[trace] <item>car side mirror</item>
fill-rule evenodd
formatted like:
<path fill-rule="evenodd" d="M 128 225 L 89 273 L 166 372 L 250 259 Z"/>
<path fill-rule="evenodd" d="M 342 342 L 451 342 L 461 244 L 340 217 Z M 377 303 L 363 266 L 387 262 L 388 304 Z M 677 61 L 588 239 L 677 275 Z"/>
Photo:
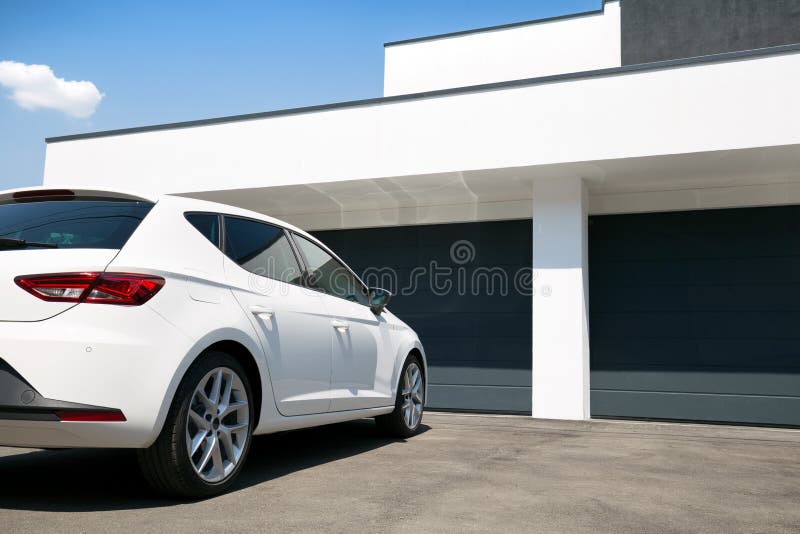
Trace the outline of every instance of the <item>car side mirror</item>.
<path fill-rule="evenodd" d="M 392 296 L 390 291 L 380 288 L 370 288 L 369 290 L 370 300 L 370 310 L 378 316 L 382 312 L 388 303 Z"/>

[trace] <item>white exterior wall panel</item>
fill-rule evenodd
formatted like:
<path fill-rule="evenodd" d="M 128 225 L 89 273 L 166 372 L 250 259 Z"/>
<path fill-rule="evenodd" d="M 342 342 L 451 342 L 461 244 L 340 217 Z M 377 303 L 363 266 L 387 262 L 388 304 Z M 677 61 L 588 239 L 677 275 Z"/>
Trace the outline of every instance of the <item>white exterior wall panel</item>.
<path fill-rule="evenodd" d="M 459 35 L 428 38 L 386 45 L 385 56 L 384 95 L 389 96 L 457 87 L 621 66 L 620 4 L 616 1 L 604 3 L 604 10 L 587 14 L 479 31 Z"/>

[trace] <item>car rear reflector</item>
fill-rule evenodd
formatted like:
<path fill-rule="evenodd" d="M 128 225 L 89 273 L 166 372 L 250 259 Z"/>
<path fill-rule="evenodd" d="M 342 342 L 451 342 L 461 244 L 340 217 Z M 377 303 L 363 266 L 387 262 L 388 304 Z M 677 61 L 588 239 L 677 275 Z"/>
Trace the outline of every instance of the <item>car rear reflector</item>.
<path fill-rule="evenodd" d="M 155 295 L 166 284 L 162 277 L 127 273 L 105 273 L 89 272 L 87 273 L 71 273 L 19 276 L 15 278 L 15 283 L 21 288 L 40 299 L 51 302 L 94 303 L 135 306 L 143 304 Z"/>
<path fill-rule="evenodd" d="M 127 420 L 122 412 L 117 410 L 111 411 L 68 410 L 59 410 L 54 412 L 60 422 L 125 422 Z"/>

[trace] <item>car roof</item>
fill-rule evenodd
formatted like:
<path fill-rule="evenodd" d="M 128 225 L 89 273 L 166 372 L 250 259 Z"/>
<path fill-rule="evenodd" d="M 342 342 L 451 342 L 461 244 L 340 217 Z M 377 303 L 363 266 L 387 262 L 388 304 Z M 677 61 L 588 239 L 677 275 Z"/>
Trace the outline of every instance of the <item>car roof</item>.
<path fill-rule="evenodd" d="M 48 197 L 61 198 L 68 196 L 90 197 L 100 199 L 105 198 L 119 200 L 141 201 L 166 204 L 175 204 L 185 211 L 203 211 L 253 219 L 279 226 L 296 233 L 320 245 L 339 261 L 346 265 L 338 255 L 318 239 L 304 230 L 282 220 L 254 211 L 227 204 L 201 199 L 179 194 L 145 194 L 128 190 L 113 190 L 101 187 L 88 187 L 84 186 L 76 188 L 63 187 L 57 188 L 45 186 L 33 186 L 0 191 L 0 205 L 23 197 L 44 199 Z"/>
<path fill-rule="evenodd" d="M 102 187 L 83 186 L 75 188 L 65 187 L 33 186 L 0 191 L 0 204 L 24 197 L 44 199 L 48 196 L 56 197 L 75 196 L 90 197 L 100 199 L 106 198 L 120 200 L 143 201 L 156 203 L 166 199 L 181 199 L 185 209 L 200 211 L 208 211 L 244 217 L 259 220 L 283 227 L 319 243 L 319 241 L 305 231 L 279 219 L 257 212 L 222 203 L 199 199 L 180 194 L 150 194 L 128 190 L 110 189 Z"/>
<path fill-rule="evenodd" d="M 155 203 L 167 198 L 183 199 L 185 203 L 193 204 L 193 209 L 218 212 L 261 220 L 285 227 L 304 235 L 309 235 L 305 231 L 286 222 L 258 212 L 241 208 L 231 205 L 208 200 L 197 199 L 183 194 L 153 194 L 143 193 L 131 190 L 110 189 L 101 187 L 88 187 L 84 186 L 76 188 L 65 187 L 31 186 L 0 191 L 0 203 L 27 197 L 44 199 L 49 196 L 54 197 L 77 196 L 101 199 L 105 198 L 119 200 L 143 201 Z"/>
<path fill-rule="evenodd" d="M 251 219 L 283 228 L 301 236 L 320 246 L 348 269 L 362 284 L 366 286 L 364 282 L 340 256 L 324 243 L 304 230 L 282 220 L 254 211 L 226 204 L 180 195 L 163 195 L 158 203 L 168 209 L 176 208 L 185 212 L 205 212 Z"/>
<path fill-rule="evenodd" d="M 181 195 L 171 194 L 165 194 L 160 197 L 161 202 L 167 204 L 179 204 L 184 211 L 195 211 L 219 213 L 223 215 L 237 216 L 256 220 L 282 227 L 309 238 L 317 243 L 319 240 L 312 236 L 306 231 L 287 222 L 262 213 L 228 204 Z"/>

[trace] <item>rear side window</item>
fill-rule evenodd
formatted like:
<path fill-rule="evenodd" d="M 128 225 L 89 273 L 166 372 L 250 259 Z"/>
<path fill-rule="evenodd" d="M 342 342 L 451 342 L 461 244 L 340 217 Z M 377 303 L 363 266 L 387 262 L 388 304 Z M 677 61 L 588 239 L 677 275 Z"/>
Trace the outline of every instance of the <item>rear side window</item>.
<path fill-rule="evenodd" d="M 121 249 L 155 204 L 147 202 L 125 201 L 85 200 L 76 199 L 68 201 L 43 201 L 19 203 L 0 204 L 0 238 L 50 244 L 62 248 L 113 249 Z M 8 248 L 0 245 L 0 251 Z"/>
<path fill-rule="evenodd" d="M 189 223 L 193 226 L 212 243 L 219 248 L 219 217 L 217 214 L 207 213 L 186 213 L 185 217 Z"/>
<path fill-rule="evenodd" d="M 235 262 L 248 271 L 261 276 L 294 284 L 299 284 L 301 280 L 301 271 L 291 246 L 283 230 L 278 227 L 252 220 L 233 217 L 225 217 L 225 238 L 224 253 Z"/>

